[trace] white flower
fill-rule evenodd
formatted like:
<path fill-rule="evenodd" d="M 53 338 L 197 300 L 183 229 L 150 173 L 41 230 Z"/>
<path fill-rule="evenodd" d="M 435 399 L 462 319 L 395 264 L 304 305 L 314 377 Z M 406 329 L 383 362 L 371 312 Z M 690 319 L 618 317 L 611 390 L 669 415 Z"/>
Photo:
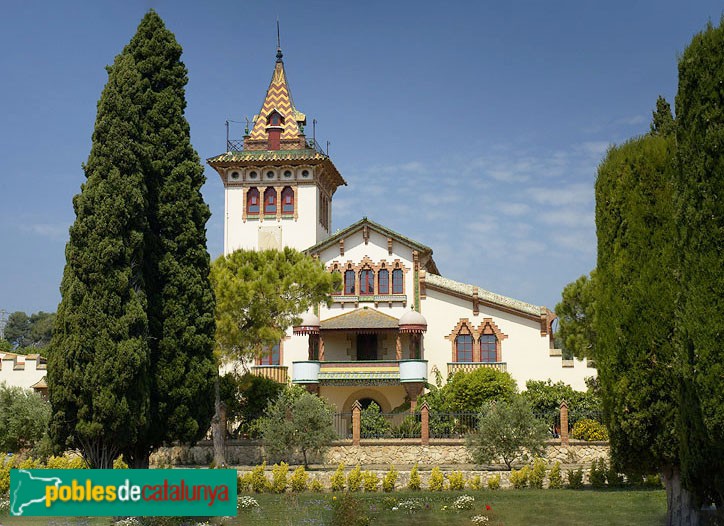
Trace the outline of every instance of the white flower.
<path fill-rule="evenodd" d="M 473 508 L 475 499 L 469 495 L 462 495 L 457 498 L 453 504 L 453 508 L 457 510 L 469 510 Z"/>
<path fill-rule="evenodd" d="M 473 524 L 478 525 L 484 525 L 488 523 L 489 519 L 487 516 L 482 515 L 479 515 L 472 517 L 472 520 Z"/>

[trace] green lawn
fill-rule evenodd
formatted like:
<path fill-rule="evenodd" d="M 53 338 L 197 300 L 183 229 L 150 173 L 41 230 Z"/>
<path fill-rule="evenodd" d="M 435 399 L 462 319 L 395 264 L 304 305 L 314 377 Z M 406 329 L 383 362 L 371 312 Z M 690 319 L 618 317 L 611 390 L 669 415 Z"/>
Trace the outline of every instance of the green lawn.
<path fill-rule="evenodd" d="M 397 492 L 393 494 L 356 494 L 362 509 L 370 518 L 370 524 L 374 526 L 396 525 L 435 526 L 473 525 L 472 517 L 476 515 L 488 515 L 488 525 L 563 526 L 584 525 L 588 526 L 611 525 L 659 526 L 665 523 L 666 498 L 663 490 L 590 490 L 523 490 L 448 492 L 437 493 L 425 492 Z M 307 493 L 300 495 L 253 495 L 260 506 L 252 511 L 240 510 L 236 519 L 222 521 L 226 525 L 250 526 L 259 525 L 322 526 L 329 523 L 335 501 L 341 498 L 340 494 L 318 494 Z M 4 526 L 21 525 L 30 526 L 51 524 L 55 526 L 73 525 L 82 526 L 109 525 L 110 519 L 49 519 L 14 518 L 5 516 L 0 518 L 0 524 Z M 473 510 L 457 511 L 450 509 L 456 498 L 463 494 L 472 495 L 475 499 Z M 401 502 L 414 498 L 422 509 L 413 513 L 389 509 Z M 212 523 L 219 524 L 221 519 L 211 519 Z M 492 508 L 486 511 L 486 505 Z"/>

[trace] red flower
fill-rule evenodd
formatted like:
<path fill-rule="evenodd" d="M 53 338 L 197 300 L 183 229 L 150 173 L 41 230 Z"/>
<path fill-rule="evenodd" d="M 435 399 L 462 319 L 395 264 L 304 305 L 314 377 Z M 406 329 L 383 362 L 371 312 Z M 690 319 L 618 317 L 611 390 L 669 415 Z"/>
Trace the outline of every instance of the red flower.
<path fill-rule="evenodd" d="M 491 511 L 491 509 L 492 509 L 490 505 L 486 505 L 486 511 Z"/>

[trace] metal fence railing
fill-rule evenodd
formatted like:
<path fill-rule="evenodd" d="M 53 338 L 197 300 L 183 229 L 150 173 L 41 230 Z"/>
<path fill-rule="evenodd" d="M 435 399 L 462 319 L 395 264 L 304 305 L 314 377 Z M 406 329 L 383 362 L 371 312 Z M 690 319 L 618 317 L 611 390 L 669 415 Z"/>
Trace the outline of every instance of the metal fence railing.
<path fill-rule="evenodd" d="M 463 438 L 469 433 L 473 431 L 477 428 L 479 413 L 475 412 L 439 413 L 430 412 L 429 419 L 429 434 L 430 438 Z"/>
<path fill-rule="evenodd" d="M 421 418 L 419 413 L 373 413 L 369 415 L 363 413 L 361 418 L 360 433 L 360 438 L 420 438 L 421 434 Z"/>
<path fill-rule="evenodd" d="M 335 430 L 339 439 L 348 439 L 352 438 L 352 413 L 335 413 L 333 416 L 333 422 Z"/>

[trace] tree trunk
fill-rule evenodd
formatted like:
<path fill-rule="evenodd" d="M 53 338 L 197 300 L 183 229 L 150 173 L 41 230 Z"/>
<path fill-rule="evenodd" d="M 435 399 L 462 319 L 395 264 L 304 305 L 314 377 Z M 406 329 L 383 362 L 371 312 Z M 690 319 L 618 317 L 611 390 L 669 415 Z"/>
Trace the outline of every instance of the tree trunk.
<path fill-rule="evenodd" d="M 130 469 L 148 469 L 150 464 L 150 450 L 144 445 L 137 444 L 132 447 L 129 447 L 124 453 L 123 459 Z"/>
<path fill-rule="evenodd" d="M 667 526 L 698 526 L 700 522 L 699 510 L 695 507 L 693 496 L 689 491 L 682 486 L 680 472 L 678 466 L 670 466 L 662 469 L 662 476 L 664 480 L 667 496 Z"/>
<path fill-rule="evenodd" d="M 226 415 L 226 408 L 224 403 L 220 400 L 219 379 L 218 374 L 215 381 L 215 413 L 212 419 L 212 433 L 214 452 L 214 464 L 217 468 L 226 466 L 225 455 Z"/>

